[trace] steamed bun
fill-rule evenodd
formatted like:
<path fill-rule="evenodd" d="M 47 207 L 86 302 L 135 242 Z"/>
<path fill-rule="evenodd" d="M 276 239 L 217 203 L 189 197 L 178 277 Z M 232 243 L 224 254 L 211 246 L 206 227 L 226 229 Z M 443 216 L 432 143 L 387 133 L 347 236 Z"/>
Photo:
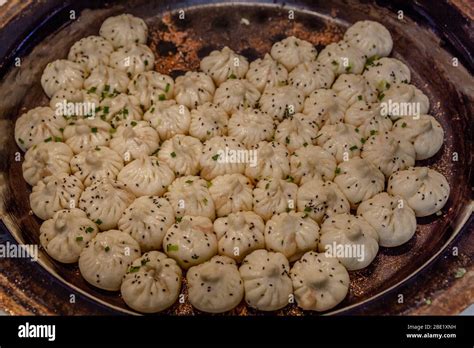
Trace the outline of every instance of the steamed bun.
<path fill-rule="evenodd" d="M 395 247 L 403 244 L 409 240 L 415 233 L 417 225 L 414 211 L 409 206 L 407 202 L 400 196 L 392 196 L 385 192 L 382 192 L 367 200 L 361 203 L 357 210 L 357 214 L 363 217 L 376 231 L 379 237 L 379 245 L 385 247 Z"/>
<path fill-rule="evenodd" d="M 350 209 L 350 205 L 347 199 L 335 183 L 328 181 L 324 182 L 319 179 L 313 179 L 306 182 L 298 188 L 297 197 L 297 211 L 306 213 L 314 220 L 319 223 L 320 223 L 329 217 L 335 214 L 349 213 Z"/>
<path fill-rule="evenodd" d="M 231 114 L 241 109 L 252 108 L 256 107 L 257 102 L 260 97 L 260 93 L 256 87 L 246 80 L 234 79 L 230 79 L 220 85 L 216 90 L 213 99 L 214 104 L 218 105 L 230 115 Z"/>
<path fill-rule="evenodd" d="M 248 154 L 245 150 L 244 146 L 234 138 L 225 136 L 221 136 L 212 138 L 204 142 L 202 154 L 200 157 L 201 176 L 206 180 L 210 180 L 219 175 L 238 173 L 242 174 L 245 169 L 245 163 L 250 160 Z"/>
<path fill-rule="evenodd" d="M 159 148 L 159 137 L 157 132 L 145 121 L 131 121 L 119 126 L 116 132 L 110 142 L 110 148 L 122 156 L 126 162 L 127 162 L 145 155 L 150 155 Z"/>
<path fill-rule="evenodd" d="M 130 81 L 128 75 L 124 72 L 115 68 L 101 64 L 95 67 L 91 70 L 90 74 L 84 82 L 84 88 L 89 91 L 93 91 L 95 93 L 104 97 L 127 92 L 127 87 Z"/>
<path fill-rule="evenodd" d="M 218 176 L 213 179 L 209 188 L 209 192 L 214 202 L 216 212 L 219 217 L 240 211 L 247 211 L 252 210 L 252 203 L 253 199 L 252 194 L 252 186 L 248 178 L 241 174 L 227 174 L 222 176 Z"/>
<path fill-rule="evenodd" d="M 386 132 L 384 133 L 376 134 L 370 137 L 365 141 L 361 157 L 369 161 L 385 174 L 386 178 L 398 170 L 402 170 L 415 165 L 415 150 L 412 144 L 402 138 L 400 138 L 391 132 Z"/>
<path fill-rule="evenodd" d="M 117 16 L 109 17 L 102 23 L 99 33 L 113 45 L 115 49 L 135 43 L 136 44 L 145 44 L 147 40 L 148 30 L 146 23 L 142 19 L 129 14 L 122 14 Z"/>
<path fill-rule="evenodd" d="M 305 115 L 301 113 L 297 113 L 283 120 L 277 127 L 275 134 L 275 140 L 280 143 L 285 145 L 290 152 L 293 152 L 303 146 L 316 143 L 316 139 L 319 129 L 316 117 Z"/>
<path fill-rule="evenodd" d="M 180 268 L 173 259 L 168 258 L 165 254 L 157 251 L 151 251 L 144 254 L 132 263 L 123 279 L 121 287 L 121 294 L 124 301 L 128 306 L 142 313 L 154 313 L 162 311 L 172 306 L 178 298 L 181 287 L 182 272 Z"/>
<path fill-rule="evenodd" d="M 137 98 L 133 96 L 121 93 L 120 95 L 105 98 L 100 102 L 99 113 L 101 119 L 109 122 L 115 128 L 126 123 L 129 121 L 136 121 L 142 119 L 143 113 L 139 105 L 139 102 Z M 112 134 L 116 129 L 112 129 Z"/>
<path fill-rule="evenodd" d="M 317 51 L 315 47 L 309 42 L 300 39 L 293 36 L 290 36 L 272 45 L 271 51 L 271 56 L 277 61 L 285 66 L 288 71 L 292 70 L 301 63 L 306 62 L 314 61 L 317 55 Z"/>
<path fill-rule="evenodd" d="M 422 217 L 431 215 L 441 210 L 449 199 L 450 187 L 445 177 L 435 170 L 425 167 L 415 167 L 406 170 L 402 170 L 392 174 L 389 179 L 387 193 L 394 195 L 398 195 L 407 201 L 408 205 L 413 209 L 417 217 Z"/>
<path fill-rule="evenodd" d="M 298 261 L 292 267 L 290 274 L 293 283 L 294 293 L 298 306 L 305 310 L 311 310 L 320 312 L 328 310 L 334 307 L 342 301 L 348 293 L 350 281 L 348 272 L 338 259 L 333 257 L 328 257 L 322 253 L 317 253 L 313 251 L 309 251 Z"/>
<path fill-rule="evenodd" d="M 392 132 L 399 137 L 411 142 L 414 147 L 416 155 L 415 160 L 422 160 L 427 159 L 435 155 L 443 145 L 444 135 L 444 131 L 441 125 L 434 117 L 427 115 L 421 115 L 419 118 L 405 117 L 399 120 L 394 123 Z"/>
<path fill-rule="evenodd" d="M 348 42 L 365 54 L 368 58 L 376 56 L 381 57 L 389 56 L 393 46 L 393 41 L 389 31 L 381 24 L 377 22 L 368 20 L 359 21 L 348 28 L 344 36 L 344 40 Z"/>
<path fill-rule="evenodd" d="M 220 313 L 228 311 L 234 308 L 240 303 L 244 296 L 244 286 L 238 269 L 234 260 L 225 256 L 214 256 L 211 260 L 190 268 L 187 274 L 188 297 L 191 304 L 200 311 L 211 313 Z"/>
<path fill-rule="evenodd" d="M 340 172 L 334 179 L 334 181 L 338 186 L 348 200 L 352 208 L 355 209 L 359 203 L 366 200 L 383 191 L 385 187 L 385 178 L 383 173 L 372 164 L 366 160 L 359 157 L 354 157 L 346 161 L 342 162 L 339 166 Z"/>
<path fill-rule="evenodd" d="M 66 173 L 55 173 L 55 174 L 48 176 L 41 180 L 34 186 L 30 195 L 30 202 L 31 208 L 34 214 L 43 220 L 49 219 L 53 217 L 54 213 L 62 209 L 73 208 L 77 206 L 79 199 L 84 188 L 82 182 L 74 176 Z"/>
<path fill-rule="evenodd" d="M 24 113 L 16 120 L 14 134 L 15 132 L 15 141 L 22 151 L 26 151 L 31 147 L 44 141 L 51 141 L 62 140 L 62 131 L 66 125 L 66 120 L 61 116 L 57 116 L 54 110 L 49 107 L 37 107 Z"/>
<path fill-rule="evenodd" d="M 129 190 L 136 196 L 156 195 L 161 196 L 166 191 L 168 186 L 174 181 L 175 177 L 173 172 L 166 163 L 162 162 L 155 156 L 143 156 L 134 160 L 121 169 L 117 177 L 120 182 L 130 183 Z"/>
<path fill-rule="evenodd" d="M 124 276 L 132 263 L 136 259 L 141 255 L 140 248 L 136 241 L 128 235 L 117 230 L 109 230 L 98 234 L 97 233 L 96 237 L 89 241 L 81 253 L 79 259 L 79 270 L 84 279 L 90 284 L 96 287 L 104 290 L 113 291 L 119 290 Z"/>
<path fill-rule="evenodd" d="M 363 74 L 366 79 L 370 83 L 372 87 L 380 91 L 384 91 L 394 84 L 399 83 L 409 83 L 411 79 L 411 74 L 409 68 L 404 63 L 397 59 L 384 57 L 376 60 L 370 65 L 366 69 Z"/>
<path fill-rule="evenodd" d="M 101 36 L 89 36 L 84 38 L 83 38 L 73 44 L 70 49 L 68 55 L 68 60 L 81 64 L 85 70 L 89 72 L 96 66 L 100 64 L 108 65 L 110 57 L 114 50 L 113 45 Z"/>
<path fill-rule="evenodd" d="M 162 101 L 173 98 L 174 86 L 174 82 L 171 77 L 152 70 L 150 71 L 146 71 L 138 74 L 128 83 L 128 93 L 138 99 L 139 102 L 143 109 L 148 109 L 153 105 L 158 104 Z"/>
<path fill-rule="evenodd" d="M 78 178 L 88 187 L 94 180 L 104 178 L 116 179 L 120 171 L 123 167 L 123 160 L 119 154 L 107 147 L 103 146 L 94 147 L 96 148 L 81 152 L 73 157 L 70 162 L 72 173 Z"/>
<path fill-rule="evenodd" d="M 40 180 L 52 174 L 64 173 L 69 174 L 71 171 L 69 163 L 73 155 L 73 153 L 69 146 L 60 142 L 43 142 L 36 145 L 31 148 L 26 152 L 24 160 L 22 164 L 23 177 L 27 183 L 33 186 Z"/>
<path fill-rule="evenodd" d="M 50 98 L 61 88 L 67 88 L 82 89 L 86 76 L 86 72 L 82 65 L 72 61 L 63 59 L 59 59 L 47 64 L 41 77 L 41 84 L 47 96 Z"/>
<path fill-rule="evenodd" d="M 217 238 L 213 231 L 213 225 L 211 220 L 206 217 L 200 216 L 185 216 L 179 221 L 171 226 L 165 235 L 163 242 L 163 249 L 167 255 L 175 260 L 184 269 L 200 264 L 212 258 L 217 252 Z"/>
<path fill-rule="evenodd" d="M 228 47 L 226 46 L 221 50 L 215 50 L 201 60 L 200 65 L 200 69 L 212 78 L 217 86 L 229 79 L 236 79 L 244 78 L 248 70 L 249 64 L 246 58 L 238 54 Z"/>
<path fill-rule="evenodd" d="M 311 61 L 309 62 L 304 62 L 295 67 L 288 76 L 288 80 L 289 84 L 297 88 L 303 92 L 305 96 L 310 95 L 312 91 L 323 88 L 327 89 L 330 88 L 334 81 L 335 75 L 333 71 L 330 67 L 315 61 Z"/>
<path fill-rule="evenodd" d="M 276 86 L 265 89 L 259 101 L 260 109 L 270 115 L 276 120 L 280 121 L 289 116 L 302 111 L 305 96 L 300 90 L 292 86 L 284 85 L 282 86 Z"/>
<path fill-rule="evenodd" d="M 272 215 L 295 209 L 296 205 L 296 198 L 298 189 L 297 185 L 282 179 L 272 178 L 270 177 L 260 180 L 257 184 L 253 192 L 253 199 L 254 211 L 265 220 L 271 219 Z"/>
<path fill-rule="evenodd" d="M 264 235 L 264 231 L 265 225 L 261 217 L 251 211 L 246 211 L 228 214 L 226 217 L 217 218 L 214 222 L 214 228 L 218 241 L 218 253 L 234 259 L 240 263 L 248 254 L 257 249 L 263 249 L 265 244 Z"/>
<path fill-rule="evenodd" d="M 256 87 L 261 93 L 264 89 L 285 84 L 288 77 L 288 72 L 284 66 L 280 63 L 276 61 L 267 53 L 262 59 L 258 59 L 250 63 L 249 69 L 246 75 L 246 79 Z"/>
<path fill-rule="evenodd" d="M 360 216 L 356 216 L 345 213 L 346 214 L 336 214 L 325 220 L 321 227 L 321 237 L 319 247 L 320 251 L 331 257 L 337 257 L 348 270 L 358 270 L 367 267 L 373 260 L 376 256 L 379 248 L 378 241 L 378 234 L 372 226 Z"/>
<path fill-rule="evenodd" d="M 199 172 L 200 166 L 200 161 L 203 145 L 199 140 L 193 137 L 179 134 L 167 140 L 162 143 L 158 156 L 159 160 L 167 164 L 174 172 L 176 176 L 191 175 L 195 175 Z"/>
<path fill-rule="evenodd" d="M 246 176 L 254 180 L 259 180 L 266 177 L 271 177 L 277 179 L 286 179 L 290 172 L 289 153 L 285 146 L 279 143 L 262 141 L 252 147 L 255 158 L 256 161 L 248 161 L 245 172 Z"/>
<path fill-rule="evenodd" d="M 54 259 L 63 263 L 74 263 L 78 261 L 79 257 L 87 242 L 94 238 L 98 232 L 96 224 L 87 218 L 86 213 L 81 210 L 76 208 L 66 209 L 57 211 L 52 218 L 43 222 L 40 228 L 40 242 L 48 254 Z"/>
<path fill-rule="evenodd" d="M 127 207 L 134 201 L 135 197 L 128 189 L 124 183 L 105 177 L 92 182 L 81 194 L 79 202 L 79 208 L 85 211 L 88 217 L 98 225 L 101 231 L 112 229 L 116 227 L 118 221 Z"/>
<path fill-rule="evenodd" d="M 290 157 L 290 174 L 296 184 L 303 184 L 313 179 L 320 179 L 324 181 L 331 180 L 334 178 L 337 166 L 336 159 L 327 151 L 320 147 L 309 144 L 297 149 Z"/>
<path fill-rule="evenodd" d="M 339 41 L 328 45 L 321 51 L 317 59 L 317 61 L 329 67 L 331 67 L 336 75 L 345 74 L 343 73 L 361 74 L 364 68 L 367 58 L 364 53 L 354 46 L 344 41 Z"/>
<path fill-rule="evenodd" d="M 170 204 L 166 199 L 155 196 L 144 196 L 136 199 L 125 209 L 117 224 L 119 230 L 128 234 L 138 242 L 142 251 L 156 250 L 161 249 L 162 244 L 165 234 L 175 221 L 174 211 Z"/>
<path fill-rule="evenodd" d="M 182 216 L 186 215 L 195 216 L 204 216 L 210 219 L 215 219 L 215 206 L 208 188 L 208 182 L 205 180 L 197 176 L 185 176 L 176 179 L 168 188 L 168 192 L 164 196 L 171 204 L 176 213 L 177 216 Z"/>
<path fill-rule="evenodd" d="M 279 252 L 283 254 L 290 262 L 298 259 L 307 251 L 316 249 L 319 241 L 319 228 L 318 224 L 304 213 L 292 211 L 288 213 L 285 212 L 274 215 L 266 224 L 265 231 L 265 242 L 266 248 L 270 251 Z"/>
<path fill-rule="evenodd" d="M 168 101 L 164 101 L 154 104 L 144 115 L 144 120 L 149 121 L 150 125 L 158 132 L 160 139 L 164 140 L 172 138 L 175 134 L 187 134 L 190 127 L 191 119 L 191 115 L 188 109 L 183 105 L 178 105 L 173 99 Z"/>
<path fill-rule="evenodd" d="M 320 129 L 317 141 L 318 145 L 335 157 L 337 162 L 339 163 L 353 157 L 360 155 L 360 150 L 362 146 L 361 137 L 354 126 L 347 124 L 339 123 L 334 125 L 326 125 Z"/>
<path fill-rule="evenodd" d="M 150 70 L 153 68 L 155 62 L 155 58 L 153 53 L 149 47 L 145 45 L 141 44 L 130 44 L 126 46 L 118 48 L 117 50 L 110 55 L 110 66 L 122 71 L 126 72 L 129 76 L 133 76 L 139 73 Z"/>
<path fill-rule="evenodd" d="M 332 90 L 334 90 L 338 96 L 342 98 L 349 106 L 353 104 L 357 101 L 363 100 L 369 103 L 373 103 L 377 101 L 377 92 L 370 84 L 362 75 L 346 74 L 341 74 L 337 79 L 332 86 Z"/>
<path fill-rule="evenodd" d="M 273 118 L 269 115 L 256 109 L 247 108 L 239 110 L 232 114 L 228 124 L 228 134 L 247 147 L 251 147 L 261 141 L 266 140 L 271 140 L 273 136 L 275 127 Z"/>
<path fill-rule="evenodd" d="M 211 102 L 215 91 L 214 81 L 207 75 L 205 73 L 188 71 L 185 75 L 177 77 L 174 90 L 174 97 L 178 104 L 182 104 L 190 109 L 192 109 L 207 102 Z"/>
<path fill-rule="evenodd" d="M 338 96 L 334 90 L 318 89 L 311 93 L 304 103 L 303 113 L 316 119 L 316 122 L 320 128 L 324 125 L 330 125 L 342 122 L 344 117 L 344 113 L 348 106 L 346 100 Z"/>
<path fill-rule="evenodd" d="M 416 116 L 428 113 L 429 107 L 429 99 L 423 92 L 413 85 L 406 83 L 395 83 L 383 93 L 381 104 L 386 104 L 387 109 L 385 114 L 395 120 L 402 116 Z M 393 109 L 394 107 L 398 107 L 398 113 L 394 115 L 390 114 L 388 107 L 391 104 Z M 404 104 L 409 106 L 413 105 L 420 109 L 410 108 L 403 108 Z"/>
<path fill-rule="evenodd" d="M 64 129 L 64 135 L 65 143 L 70 146 L 75 154 L 95 148 L 95 147 L 108 145 L 111 138 L 111 126 L 106 122 L 98 118 L 77 118 L 79 119 L 69 121 L 67 126 Z"/>
<path fill-rule="evenodd" d="M 239 270 L 244 283 L 245 295 L 245 300 L 249 306 L 264 311 L 272 311 L 280 309 L 286 306 L 289 302 L 293 291 L 292 284 L 289 274 L 290 267 L 288 261 L 283 254 L 271 252 L 262 249 L 254 251 L 245 258 L 242 265 Z"/>
<path fill-rule="evenodd" d="M 220 136 L 227 135 L 229 117 L 223 108 L 208 102 L 201 105 L 191 111 L 191 117 L 189 129 L 189 134 L 192 136 L 197 138 L 202 141 L 205 141 L 215 136 Z"/>

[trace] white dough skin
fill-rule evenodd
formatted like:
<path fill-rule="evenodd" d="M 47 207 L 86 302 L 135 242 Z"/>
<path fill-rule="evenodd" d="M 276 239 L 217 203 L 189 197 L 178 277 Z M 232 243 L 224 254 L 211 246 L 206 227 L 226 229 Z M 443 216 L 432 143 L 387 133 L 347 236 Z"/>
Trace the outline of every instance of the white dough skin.
<path fill-rule="evenodd" d="M 40 240 L 41 244 L 52 258 L 63 263 L 74 263 L 78 261 L 80 254 L 88 241 L 95 237 L 98 231 L 96 224 L 86 217 L 86 213 L 79 209 L 75 208 L 57 211 L 51 219 L 44 221 L 40 228 Z"/>
<path fill-rule="evenodd" d="M 370 137 L 365 141 L 361 157 L 369 161 L 385 174 L 386 177 L 399 170 L 403 170 L 410 167 L 414 166 L 415 162 L 415 149 L 411 143 L 391 132 L 384 132 Z"/>
<path fill-rule="evenodd" d="M 87 151 L 81 152 L 71 159 L 71 169 L 73 174 L 83 182 L 86 186 L 90 186 L 93 181 L 104 178 L 116 179 L 120 171 L 123 167 L 123 160 L 119 154 L 107 147 L 103 146 L 98 146 L 95 148 Z"/>
<path fill-rule="evenodd" d="M 185 176 L 176 179 L 168 188 L 168 192 L 164 196 L 171 204 L 177 216 L 180 217 L 185 215 L 198 216 L 204 216 L 212 220 L 215 218 L 215 205 L 208 188 L 208 182 L 205 180 L 197 176 Z"/>
<path fill-rule="evenodd" d="M 263 249 L 265 245 L 264 236 L 264 231 L 265 225 L 263 219 L 252 211 L 232 213 L 225 217 L 218 218 L 214 222 L 214 229 L 218 239 L 218 253 L 232 258 L 240 263 L 248 254 L 257 249 Z"/>
<path fill-rule="evenodd" d="M 252 186 L 248 178 L 241 174 L 227 174 L 222 176 L 218 176 L 212 180 L 211 186 L 208 188 L 215 205 L 217 216 L 223 216 L 240 211 L 247 211 L 252 210 Z"/>
<path fill-rule="evenodd" d="M 188 297 L 191 304 L 196 308 L 201 311 L 209 313 L 220 313 L 228 311 L 234 308 L 240 303 L 244 296 L 244 286 L 238 269 L 234 260 L 225 256 L 214 256 L 211 260 L 193 267 L 188 270 L 187 275 Z"/>
<path fill-rule="evenodd" d="M 41 84 L 46 94 L 50 98 L 59 90 L 63 88 L 69 88 L 82 89 L 86 76 L 86 72 L 82 65 L 68 60 L 60 59 L 49 63 L 44 70 L 41 79 Z"/>
<path fill-rule="evenodd" d="M 110 57 L 114 50 L 113 46 L 105 39 L 99 36 L 88 36 L 78 41 L 71 47 L 68 55 L 68 59 L 82 65 L 86 71 L 90 72 L 94 67 L 100 64 L 108 65 Z"/>
<path fill-rule="evenodd" d="M 212 102 L 213 97 L 215 90 L 215 86 L 213 80 L 209 76 L 204 73 L 188 71 L 184 76 L 179 76 L 176 81 L 174 89 L 174 96 L 177 103 L 185 106 L 190 109 L 195 108 L 207 102 Z"/>
<path fill-rule="evenodd" d="M 313 61 L 316 59 L 317 53 L 316 49 L 311 43 L 297 38 L 293 36 L 290 36 L 274 44 L 271 49 L 271 56 L 277 61 L 282 64 L 290 71 L 294 68 L 300 63 Z"/>
<path fill-rule="evenodd" d="M 336 75 L 345 74 L 343 73 L 361 74 L 364 68 L 366 61 L 366 56 L 356 47 L 344 41 L 339 41 L 328 45 L 321 51 L 317 59 L 317 61 L 329 67 L 331 67 Z"/>
<path fill-rule="evenodd" d="M 330 217 L 321 225 L 321 237 L 319 247 L 319 252 L 325 252 L 328 257 L 337 257 L 348 270 L 358 270 L 366 267 L 373 261 L 377 254 L 379 247 L 378 242 L 379 238 L 377 233 L 371 225 L 360 216 L 356 216 L 347 213 L 343 214 L 337 214 Z"/>
<path fill-rule="evenodd" d="M 290 172 L 289 157 L 289 153 L 284 145 L 276 142 L 270 142 L 262 141 L 250 149 L 253 150 L 256 157 L 256 164 L 255 161 L 248 163 L 245 172 L 246 176 L 256 181 L 268 177 L 279 179 L 286 179 Z"/>
<path fill-rule="evenodd" d="M 375 61 L 367 67 L 363 74 L 366 79 L 370 83 L 372 87 L 380 91 L 384 91 L 390 88 L 391 85 L 398 83 L 410 83 L 411 75 L 409 68 L 402 62 L 394 58 L 389 58 L 385 57 Z"/>
<path fill-rule="evenodd" d="M 385 187 L 385 178 L 383 173 L 372 164 L 366 160 L 359 157 L 355 157 L 347 161 L 342 162 L 339 166 L 340 172 L 334 179 L 334 181 L 338 186 L 350 203 L 352 209 L 356 209 L 359 203 L 366 200 L 383 191 Z"/>
<path fill-rule="evenodd" d="M 170 204 L 166 199 L 155 196 L 144 196 L 136 199 L 123 213 L 117 224 L 119 230 L 128 234 L 134 238 L 139 244 L 142 251 L 157 250 L 161 249 L 164 236 L 167 231 L 175 221 L 175 217 L 174 212 Z"/>
<path fill-rule="evenodd" d="M 169 258 L 163 253 L 156 251 L 151 251 L 144 254 L 133 262 L 123 280 L 121 287 L 121 295 L 126 304 L 133 309 L 143 313 L 154 313 L 162 311 L 168 308 L 174 304 L 178 298 L 181 286 L 182 272 L 180 268 L 173 259 Z"/>
<path fill-rule="evenodd" d="M 176 223 L 170 227 L 165 236 L 163 242 L 163 250 L 167 255 L 177 261 L 180 266 L 185 269 L 204 262 L 208 260 L 213 256 L 217 254 L 217 239 L 213 229 L 213 224 L 211 220 L 205 217 L 199 216 L 184 216 Z"/>
<path fill-rule="evenodd" d="M 295 184 L 282 179 L 270 178 L 261 179 L 257 184 L 253 192 L 254 201 L 253 202 L 255 212 L 265 220 L 270 219 L 273 215 L 290 210 L 295 209 L 295 205 L 298 188 L 299 187 Z"/>
<path fill-rule="evenodd" d="M 348 28 L 344 36 L 344 40 L 345 40 L 365 54 L 369 58 L 376 56 L 383 57 L 388 56 L 392 50 L 393 42 L 390 32 L 381 24 L 374 21 L 365 20 L 363 21 L 359 21 Z"/>
<path fill-rule="evenodd" d="M 317 222 L 320 223 L 329 217 L 335 214 L 349 213 L 350 209 L 350 205 L 347 199 L 335 183 L 328 181 L 324 182 L 319 179 L 313 179 L 299 186 L 297 196 L 297 207 L 298 211 L 306 213 Z"/>
<path fill-rule="evenodd" d="M 403 244 L 412 238 L 416 230 L 417 225 L 414 211 L 409 206 L 407 202 L 400 196 L 392 196 L 384 192 L 376 195 L 370 199 L 365 201 L 360 204 L 357 210 L 357 214 L 363 217 L 377 232 L 379 236 L 379 244 L 384 247 L 395 247 Z"/>
<path fill-rule="evenodd" d="M 217 86 L 218 86 L 230 78 L 244 78 L 248 70 L 249 64 L 246 58 L 236 53 L 226 45 L 221 51 L 215 50 L 201 60 L 200 65 L 201 70 L 208 74 L 213 79 Z"/>
<path fill-rule="evenodd" d="M 272 311 L 280 309 L 284 307 L 289 303 L 293 290 L 292 282 L 289 273 L 290 267 L 288 261 L 284 255 L 280 253 L 269 252 L 265 250 L 256 250 L 247 256 L 239 270 L 244 283 L 245 293 L 245 299 L 248 305 L 259 310 L 266 311 Z"/>
<path fill-rule="evenodd" d="M 435 155 L 439 151 L 443 144 L 444 136 L 444 131 L 442 127 L 434 117 L 427 115 L 422 115 L 418 118 L 410 117 L 404 117 L 394 123 L 392 132 L 401 138 L 409 141 L 413 144 L 416 154 L 416 160 L 422 160 L 427 159 Z"/>
<path fill-rule="evenodd" d="M 290 174 L 296 184 L 301 184 L 301 185 L 313 179 L 319 179 L 325 181 L 331 180 L 334 178 L 337 166 L 336 159 L 328 152 L 319 146 L 307 145 L 296 150 L 290 157 L 290 165 L 291 169 Z"/>
<path fill-rule="evenodd" d="M 299 307 L 305 310 L 309 310 L 321 312 L 326 311 L 334 307 L 342 301 L 348 293 L 350 281 L 348 272 L 337 258 L 329 257 L 322 253 L 317 253 L 312 250 L 303 255 L 301 259 L 294 264 L 290 274 L 293 284 L 296 301 Z"/>
<path fill-rule="evenodd" d="M 450 189 L 449 184 L 444 176 L 438 172 L 427 167 L 416 167 L 405 170 L 396 172 L 389 178 L 387 192 L 393 195 L 398 195 L 402 197 L 407 201 L 409 206 L 413 209 L 417 217 L 422 217 L 431 215 L 441 210 L 449 199 Z"/>
<path fill-rule="evenodd" d="M 104 290 L 113 291 L 119 290 L 124 276 L 134 260 L 141 256 L 141 252 L 138 243 L 130 236 L 117 230 L 111 230 L 100 233 L 98 233 L 95 238 L 89 241 L 80 255 L 79 260 L 79 269 L 81 274 L 88 283 L 96 287 Z"/>
<path fill-rule="evenodd" d="M 284 66 L 280 63 L 276 61 L 267 53 L 263 59 L 258 59 L 250 63 L 249 69 L 246 75 L 246 79 L 256 87 L 262 93 L 266 88 L 270 88 L 274 86 L 278 86 L 286 84 L 286 81 L 288 77 L 288 72 Z"/>
<path fill-rule="evenodd" d="M 31 147 L 44 141 L 55 141 L 55 139 L 62 139 L 62 133 L 61 128 L 66 127 L 66 120 L 61 116 L 56 116 L 55 111 L 49 107 L 36 107 L 21 115 L 17 120 L 15 124 L 15 141 L 22 151 L 25 151 Z"/>
<path fill-rule="evenodd" d="M 46 220 L 52 218 L 55 212 L 59 210 L 77 206 L 79 199 L 79 197 L 83 191 L 84 187 L 80 180 L 75 177 L 75 176 L 64 173 L 59 173 L 48 176 L 41 180 L 34 186 L 30 195 L 30 202 L 31 208 L 34 214 L 43 220 Z"/>
<path fill-rule="evenodd" d="M 194 137 L 178 134 L 173 137 L 163 142 L 158 155 L 159 160 L 167 164 L 174 172 L 176 176 L 191 175 L 195 175 L 199 172 L 200 166 L 200 159 L 203 147 L 202 143 Z"/>
<path fill-rule="evenodd" d="M 60 142 L 44 142 L 30 148 L 26 153 L 22 166 L 23 176 L 26 182 L 33 186 L 40 180 L 47 176 L 54 174 L 63 173 L 69 174 L 71 171 L 69 163 L 73 155 L 73 153 L 69 146 Z"/>
<path fill-rule="evenodd" d="M 266 248 L 271 251 L 280 252 L 291 261 L 297 260 L 307 251 L 316 249 L 319 239 L 319 228 L 318 224 L 304 213 L 291 211 L 293 212 L 276 214 L 267 222 L 265 230 L 265 240 Z"/>
<path fill-rule="evenodd" d="M 124 183 L 106 178 L 102 178 L 91 183 L 91 185 L 84 190 L 80 197 L 79 204 L 79 208 L 85 211 L 88 217 L 98 225 L 101 231 L 115 228 L 118 221 L 127 207 L 132 203 L 135 197 L 128 189 Z"/>
<path fill-rule="evenodd" d="M 167 101 L 161 101 L 153 105 L 144 115 L 144 120 L 149 121 L 151 126 L 156 129 L 161 140 L 171 139 L 175 134 L 187 134 L 191 123 L 191 115 L 188 109 L 183 105 L 179 105 L 173 100 L 169 100 Z"/>
<path fill-rule="evenodd" d="M 99 32 L 101 36 L 108 40 L 113 45 L 115 49 L 135 43 L 136 44 L 145 44 L 147 40 L 148 30 L 147 26 L 143 20 L 130 14 L 123 14 L 116 16 L 107 18 L 102 24 Z"/>

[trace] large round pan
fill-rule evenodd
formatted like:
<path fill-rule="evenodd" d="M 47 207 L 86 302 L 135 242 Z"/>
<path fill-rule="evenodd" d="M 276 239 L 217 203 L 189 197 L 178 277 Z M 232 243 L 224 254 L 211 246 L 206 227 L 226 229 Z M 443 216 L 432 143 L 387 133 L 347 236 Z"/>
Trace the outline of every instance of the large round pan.
<path fill-rule="evenodd" d="M 470 276 L 474 250 L 472 235 L 472 138 L 474 87 L 472 76 L 472 21 L 461 13 L 469 11 L 441 2 L 426 2 L 424 6 L 416 2 L 328 1 L 288 1 L 283 4 L 267 1 L 228 3 L 216 1 L 135 1 L 102 3 L 95 1 L 52 1 L 47 2 L 10 1 L 1 8 L 0 22 L 2 42 L 0 46 L 0 167 L 3 180 L 2 241 L 38 244 L 38 232 L 41 221 L 31 214 L 28 199 L 30 189 L 22 177 L 20 153 L 14 142 L 13 128 L 16 118 L 25 110 L 48 102 L 39 83 L 41 73 L 47 62 L 66 56 L 71 43 L 85 36 L 96 34 L 102 21 L 108 16 L 129 12 L 145 19 L 150 29 L 150 44 L 157 56 L 156 70 L 175 77 L 190 69 L 196 69 L 200 59 L 214 49 L 227 45 L 251 60 L 262 56 L 275 42 L 291 34 L 309 41 L 318 48 L 340 39 L 346 27 L 358 20 L 369 19 L 381 22 L 391 31 L 394 41 L 393 56 L 405 62 L 411 69 L 413 82 L 430 98 L 432 115 L 444 126 L 446 136 L 443 147 L 436 156 L 419 164 L 432 166 L 447 177 L 452 189 L 450 199 L 440 215 L 419 219 L 415 237 L 406 244 L 396 248 L 382 248 L 375 260 L 367 269 L 350 273 L 351 283 L 349 296 L 330 313 L 376 313 L 382 302 L 385 313 L 400 313 L 402 308 L 407 309 L 400 288 L 421 277 L 426 277 L 426 268 L 460 240 L 471 246 L 463 251 L 468 256 L 464 263 Z M 0 300 L 13 313 L 103 314 L 108 313 L 133 313 L 117 295 L 98 290 L 90 286 L 79 276 L 77 267 L 60 264 L 41 251 L 38 263 L 15 259 L 0 259 Z M 166 314 L 197 314 L 188 303 L 174 305 Z M 230 314 L 246 315 L 259 314 L 242 304 Z M 290 305 L 276 314 L 298 315 L 304 312 Z M 472 301 L 472 286 L 470 294 L 465 302 Z M 437 276 L 432 266 L 428 271 Z"/>

